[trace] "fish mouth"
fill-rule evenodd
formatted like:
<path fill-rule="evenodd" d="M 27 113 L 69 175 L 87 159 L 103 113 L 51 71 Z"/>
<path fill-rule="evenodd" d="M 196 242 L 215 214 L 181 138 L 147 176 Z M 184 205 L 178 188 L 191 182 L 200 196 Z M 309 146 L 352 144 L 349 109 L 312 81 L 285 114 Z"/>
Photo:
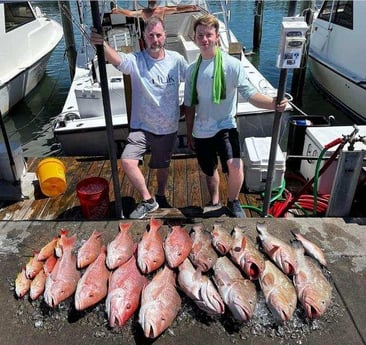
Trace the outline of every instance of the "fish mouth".
<path fill-rule="evenodd" d="M 144 331 L 145 337 L 150 338 L 155 338 L 157 335 L 157 331 L 153 325 L 147 322 L 145 324 Z"/>
<path fill-rule="evenodd" d="M 220 242 L 217 242 L 216 244 L 217 250 L 218 250 L 220 254 L 225 255 L 229 250 L 228 246 Z"/>
<path fill-rule="evenodd" d="M 243 307 L 243 305 L 236 302 L 233 303 L 233 308 L 231 308 L 233 314 L 236 319 L 242 321 L 247 321 L 251 318 L 252 314 L 250 311 Z"/>
<path fill-rule="evenodd" d="M 257 280 L 259 278 L 261 271 L 261 269 L 254 263 L 250 263 L 247 267 L 246 271 L 248 272 L 248 277 L 249 275 L 250 280 Z"/>

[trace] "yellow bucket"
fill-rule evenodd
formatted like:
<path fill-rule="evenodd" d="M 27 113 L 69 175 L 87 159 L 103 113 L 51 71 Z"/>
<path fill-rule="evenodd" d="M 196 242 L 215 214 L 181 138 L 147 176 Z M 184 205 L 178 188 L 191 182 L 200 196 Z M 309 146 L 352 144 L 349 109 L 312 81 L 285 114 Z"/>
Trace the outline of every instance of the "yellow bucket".
<path fill-rule="evenodd" d="M 51 197 L 59 196 L 66 191 L 66 183 L 65 172 L 66 170 L 64 164 L 60 160 L 53 158 L 46 158 L 41 161 L 38 165 L 37 170 L 37 174 L 41 190 L 44 195 Z"/>

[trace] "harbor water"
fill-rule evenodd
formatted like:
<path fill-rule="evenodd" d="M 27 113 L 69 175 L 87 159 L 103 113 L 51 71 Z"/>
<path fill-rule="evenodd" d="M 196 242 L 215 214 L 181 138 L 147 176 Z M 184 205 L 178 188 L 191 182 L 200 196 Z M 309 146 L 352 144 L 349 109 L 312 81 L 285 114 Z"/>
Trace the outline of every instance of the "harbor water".
<path fill-rule="evenodd" d="M 4 120 L 10 141 L 22 146 L 25 157 L 35 157 L 62 156 L 62 151 L 53 136 L 52 129 L 52 121 L 61 111 L 71 83 L 67 58 L 65 52 L 64 40 L 62 40 L 51 55 L 45 75 L 41 82 L 30 95 L 15 107 Z M 282 18 L 287 16 L 288 6 L 286 1 L 265 0 L 261 48 L 248 57 L 274 87 L 278 87 L 280 71 L 276 66 L 276 61 Z M 302 110 L 309 115 L 320 115 L 327 116 L 334 115 L 334 125 L 350 125 L 354 122 L 343 112 L 332 105 L 314 86 L 309 72 L 307 71 L 304 89 Z M 231 16 L 230 27 L 237 37 L 241 41 L 247 52 L 252 52 L 255 1 L 231 1 Z M 50 17 L 62 23 L 57 1 L 33 1 L 33 5 L 38 6 Z M 69 2 L 76 21 L 78 14 L 75 1 Z M 74 26 L 76 45 L 81 41 L 81 32 Z M 291 81 L 292 75 L 290 71 L 285 89 L 291 90 Z M 0 142 L 4 139 L 0 137 Z"/>

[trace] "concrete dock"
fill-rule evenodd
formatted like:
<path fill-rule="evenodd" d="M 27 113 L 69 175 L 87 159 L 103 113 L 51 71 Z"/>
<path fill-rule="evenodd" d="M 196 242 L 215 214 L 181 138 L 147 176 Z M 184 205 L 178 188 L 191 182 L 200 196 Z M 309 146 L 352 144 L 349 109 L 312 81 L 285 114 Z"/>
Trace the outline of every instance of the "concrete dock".
<path fill-rule="evenodd" d="M 81 345 L 102 344 L 155 344 L 159 345 L 202 344 L 218 345 L 241 344 L 268 345 L 266 344 L 355 345 L 366 344 L 366 289 L 366 226 L 363 218 L 358 222 L 350 223 L 340 218 L 295 218 L 291 219 L 264 219 L 268 224 L 268 230 L 283 240 L 290 241 L 293 237 L 290 230 L 297 229 L 306 237 L 323 248 L 328 262 L 329 277 L 333 288 L 332 302 L 326 313 L 318 320 L 307 320 L 299 304 L 292 320 L 283 324 L 275 323 L 264 303 L 263 295 L 258 291 L 259 298 L 256 311 L 252 320 L 247 323 L 239 323 L 233 320 L 229 312 L 220 318 L 211 318 L 205 315 L 193 304 L 183 296 L 182 308 L 173 324 L 157 339 L 148 339 L 144 337 L 136 315 L 122 329 L 111 329 L 108 325 L 103 302 L 85 312 L 75 312 L 71 298 L 53 309 L 47 306 L 42 298 L 31 303 L 30 298 L 17 299 L 14 290 L 14 281 L 17 274 L 33 254 L 37 250 L 47 243 L 63 229 L 69 230 L 70 234 L 77 234 L 79 243 L 87 239 L 94 230 L 102 231 L 104 240 L 106 244 L 117 235 L 119 221 L 0 221 L 0 260 L 2 271 L 0 305 L 3 316 L 0 325 L 0 343 L 8 345 L 27 344 Z M 263 218 L 253 218 L 240 220 L 232 218 L 223 218 L 226 229 L 231 229 L 236 225 L 247 226 L 249 236 L 254 240 L 256 236 L 255 226 L 257 221 L 263 221 Z M 137 243 L 149 221 L 145 220 L 133 221 L 133 233 Z M 203 223 L 206 229 L 210 230 L 217 218 L 194 220 Z M 169 226 L 165 223 L 161 231 L 166 236 Z M 185 224 L 187 231 L 193 224 Z"/>

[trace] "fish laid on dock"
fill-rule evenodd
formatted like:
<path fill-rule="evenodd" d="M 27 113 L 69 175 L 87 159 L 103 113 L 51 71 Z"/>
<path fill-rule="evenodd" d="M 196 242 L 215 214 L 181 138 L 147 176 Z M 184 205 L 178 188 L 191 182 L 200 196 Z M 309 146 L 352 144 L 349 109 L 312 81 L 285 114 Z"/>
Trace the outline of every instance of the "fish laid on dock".
<path fill-rule="evenodd" d="M 330 284 L 323 274 L 321 269 L 314 259 L 304 255 L 304 249 L 301 243 L 298 241 L 292 244 L 295 250 L 298 264 L 293 279 L 294 285 L 296 289 L 298 297 L 305 311 L 308 318 L 313 319 L 321 317 L 330 304 L 331 303 L 332 289 Z"/>

